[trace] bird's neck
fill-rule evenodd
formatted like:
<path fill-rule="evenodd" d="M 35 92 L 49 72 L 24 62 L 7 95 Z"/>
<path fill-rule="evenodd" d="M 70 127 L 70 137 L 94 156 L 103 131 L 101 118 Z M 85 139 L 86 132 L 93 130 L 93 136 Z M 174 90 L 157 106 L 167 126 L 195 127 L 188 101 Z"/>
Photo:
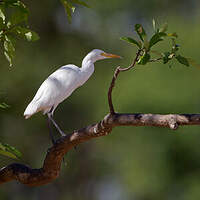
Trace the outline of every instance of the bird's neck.
<path fill-rule="evenodd" d="M 87 73 L 92 74 L 94 71 L 94 61 L 91 59 L 87 58 L 87 55 L 83 60 L 82 64 L 81 71 L 85 72 L 89 72 Z"/>

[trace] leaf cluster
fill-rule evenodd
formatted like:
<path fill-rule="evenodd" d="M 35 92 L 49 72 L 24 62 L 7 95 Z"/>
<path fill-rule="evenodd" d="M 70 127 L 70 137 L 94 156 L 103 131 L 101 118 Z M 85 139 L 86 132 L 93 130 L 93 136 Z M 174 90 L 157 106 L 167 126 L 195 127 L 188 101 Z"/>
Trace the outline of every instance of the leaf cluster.
<path fill-rule="evenodd" d="M 198 65 L 192 60 L 183 56 L 179 54 L 180 47 L 175 40 L 179 37 L 178 36 L 175 32 L 173 33 L 167 33 L 168 28 L 168 24 L 165 24 L 159 28 L 156 23 L 154 19 L 153 22 L 153 26 L 154 32 L 150 37 L 150 39 L 148 39 L 147 35 L 145 30 L 141 24 L 136 24 L 134 29 L 137 34 L 139 39 L 137 39 L 130 37 L 121 37 L 120 39 L 125 41 L 131 44 L 136 46 L 141 52 L 141 54 L 136 64 L 145 65 L 150 62 L 154 62 L 162 60 L 163 64 L 167 64 L 170 61 L 175 58 L 179 63 L 186 66 L 194 65 Z M 168 39 L 169 49 L 171 50 L 164 52 L 160 52 L 153 50 L 154 46 L 168 38 L 172 41 L 170 43 Z M 151 59 L 152 55 L 153 54 L 154 54 L 159 57 L 155 59 Z"/>
<path fill-rule="evenodd" d="M 28 41 L 35 41 L 39 39 L 39 37 L 37 33 L 29 29 L 28 25 L 28 21 L 29 11 L 25 4 L 22 1 L 18 0 L 1 0 L 0 3 L 0 42 L 1 44 L 6 58 L 9 62 L 9 63 L 11 67 L 13 63 L 13 59 L 15 55 L 15 47 L 16 39 L 21 38 L 22 38 Z"/>
<path fill-rule="evenodd" d="M 67 14 L 68 20 L 71 24 L 72 16 L 73 12 L 74 14 L 76 7 L 74 6 L 79 5 L 89 8 L 89 5 L 83 1 L 81 0 L 61 0 L 61 2 L 63 5 Z"/>

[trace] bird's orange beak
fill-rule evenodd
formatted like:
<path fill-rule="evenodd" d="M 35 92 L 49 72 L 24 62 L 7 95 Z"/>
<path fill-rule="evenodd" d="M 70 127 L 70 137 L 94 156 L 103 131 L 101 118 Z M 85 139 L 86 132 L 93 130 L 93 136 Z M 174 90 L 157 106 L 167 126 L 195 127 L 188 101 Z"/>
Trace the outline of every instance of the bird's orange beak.
<path fill-rule="evenodd" d="M 123 58 L 121 56 L 113 54 L 105 53 L 101 53 L 102 56 L 109 58 Z"/>

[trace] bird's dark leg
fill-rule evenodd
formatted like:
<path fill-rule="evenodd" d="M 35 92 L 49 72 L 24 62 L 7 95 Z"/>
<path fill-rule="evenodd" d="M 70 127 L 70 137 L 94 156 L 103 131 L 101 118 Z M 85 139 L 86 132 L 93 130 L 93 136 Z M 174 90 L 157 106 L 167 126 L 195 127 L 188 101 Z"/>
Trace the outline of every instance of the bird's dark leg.
<path fill-rule="evenodd" d="M 50 137 L 54 146 L 55 142 L 55 140 L 53 136 L 53 131 L 51 126 L 51 122 L 53 122 L 53 123 L 56 127 L 59 131 L 60 129 L 59 133 L 61 130 L 58 126 L 55 125 L 57 125 L 53 119 L 52 117 L 52 113 L 50 112 L 47 114 L 48 118 L 48 125 L 50 133 Z M 63 162 L 66 166 L 66 163 L 63 156 Z M 52 107 L 51 111 L 53 109 Z M 63 132 L 62 133 L 65 135 Z"/>
<path fill-rule="evenodd" d="M 54 125 L 61 135 L 62 136 L 66 136 L 64 132 L 62 131 L 54 120 L 52 114 L 53 113 L 49 113 L 47 114 L 49 119 Z"/>
<path fill-rule="evenodd" d="M 49 117 L 47 117 L 48 122 L 49 134 L 51 140 L 53 145 L 55 144 L 55 140 L 53 136 L 53 130 L 51 126 L 51 119 L 50 121 Z"/>

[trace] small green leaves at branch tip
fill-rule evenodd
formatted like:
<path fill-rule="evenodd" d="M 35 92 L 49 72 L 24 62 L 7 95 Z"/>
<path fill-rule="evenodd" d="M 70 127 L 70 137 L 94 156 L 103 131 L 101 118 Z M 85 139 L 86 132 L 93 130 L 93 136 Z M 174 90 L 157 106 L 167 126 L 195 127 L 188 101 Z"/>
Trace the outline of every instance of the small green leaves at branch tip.
<path fill-rule="evenodd" d="M 149 48 L 150 48 L 156 44 L 161 41 L 163 41 L 163 37 L 167 36 L 166 35 L 166 33 L 162 32 L 157 32 L 159 33 L 155 33 L 151 38 L 149 44 Z"/>
<path fill-rule="evenodd" d="M 165 33 L 168 29 L 168 24 L 166 22 L 159 30 L 160 33 Z"/>
<path fill-rule="evenodd" d="M 188 67 L 190 66 L 189 63 L 188 59 L 180 55 L 178 55 L 175 57 L 179 63 L 184 65 Z"/>
<path fill-rule="evenodd" d="M 21 151 L 20 153 L 16 148 L 9 145 L 8 144 L 0 143 L 0 155 L 1 155 L 14 159 L 18 159 L 22 157 Z"/>
<path fill-rule="evenodd" d="M 67 14 L 68 20 L 70 24 L 72 19 L 72 14 L 74 13 L 76 8 L 75 5 L 79 5 L 89 8 L 89 5 L 83 1 L 81 0 L 61 0 L 61 2 L 63 5 Z"/>
<path fill-rule="evenodd" d="M 25 4 L 22 1 L 18 0 L 3 0 L 5 1 L 0 1 L 0 40 L 3 49 L 4 55 L 8 61 L 10 66 L 12 66 L 14 57 L 15 55 L 15 43 L 14 41 L 20 37 L 28 41 L 35 41 L 39 39 L 39 38 L 38 34 L 33 31 L 29 29 L 27 24 L 28 22 L 29 11 Z"/>
<path fill-rule="evenodd" d="M 163 64 L 166 64 L 167 63 L 173 58 L 170 52 L 166 52 L 162 53 L 162 56 Z"/>
<path fill-rule="evenodd" d="M 142 41 L 144 41 L 146 37 L 146 33 L 144 29 L 141 24 L 136 24 L 135 26 L 135 30 L 139 36 Z"/>
<path fill-rule="evenodd" d="M 134 39 L 131 37 L 121 37 L 120 39 L 125 41 L 136 46 L 140 52 L 139 58 L 138 59 L 137 64 L 144 65 L 148 63 L 149 62 L 154 62 L 163 61 L 163 64 L 167 64 L 170 61 L 175 58 L 179 63 L 183 65 L 188 66 L 192 65 L 197 67 L 200 68 L 200 65 L 196 64 L 192 59 L 184 57 L 177 52 L 180 50 L 180 46 L 177 44 L 176 40 L 178 36 L 176 32 L 170 33 L 167 32 L 169 26 L 165 23 L 162 27 L 161 25 L 160 29 L 153 18 L 152 24 L 153 22 L 153 26 L 154 32 L 153 34 L 150 38 L 150 40 L 148 40 L 147 35 L 145 30 L 141 24 L 136 24 L 135 27 L 135 31 L 137 34 L 139 38 L 138 40 Z M 168 38 L 172 42 L 168 42 L 170 48 L 171 49 L 165 52 L 159 52 L 151 49 L 160 42 L 165 40 L 166 42 Z M 157 58 L 155 58 L 150 54 L 154 53 Z"/>
<path fill-rule="evenodd" d="M 149 62 L 150 58 L 150 54 L 146 52 L 144 52 L 144 53 L 139 59 L 137 63 L 143 65 L 144 65 Z"/>
<path fill-rule="evenodd" d="M 138 46 L 139 49 L 140 47 L 141 49 L 142 45 L 140 41 L 136 41 L 135 39 L 128 37 L 121 37 L 120 39 L 125 41 L 131 44 L 133 44 Z"/>
<path fill-rule="evenodd" d="M 157 31 L 156 26 L 156 22 L 154 18 L 152 21 L 152 23 L 154 31 L 155 33 Z"/>

